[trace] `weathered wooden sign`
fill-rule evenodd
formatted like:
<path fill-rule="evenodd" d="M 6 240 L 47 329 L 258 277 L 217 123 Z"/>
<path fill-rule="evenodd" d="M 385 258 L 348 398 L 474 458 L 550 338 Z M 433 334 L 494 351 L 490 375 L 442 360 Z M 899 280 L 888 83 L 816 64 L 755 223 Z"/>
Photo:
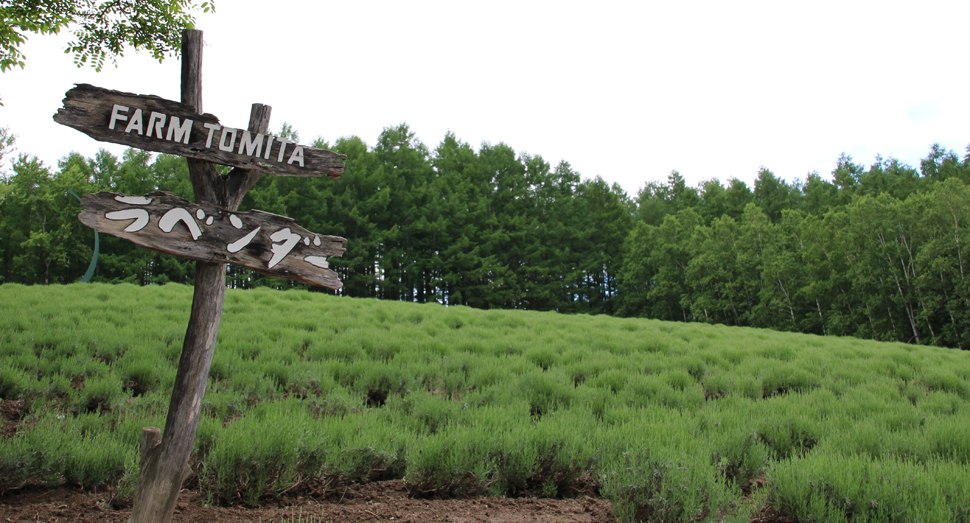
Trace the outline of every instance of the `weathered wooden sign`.
<path fill-rule="evenodd" d="M 146 249 L 203 262 L 220 263 L 230 262 L 273 277 L 295 280 L 336 290 L 342 286 L 337 274 L 329 268 L 329 258 L 342 256 L 346 239 L 313 233 L 294 223 L 293 219 L 262 211 L 234 212 L 209 204 L 194 204 L 169 192 L 155 192 L 143 197 L 104 192 L 83 195 L 84 210 L 78 215 L 81 222 L 97 231 L 126 239 Z"/>
<path fill-rule="evenodd" d="M 186 29 L 182 34 L 182 104 L 153 96 L 134 95 L 80 84 L 67 92 L 62 109 L 53 117 L 55 121 L 79 130 L 97 140 L 186 157 L 196 204 L 165 192 L 136 196 L 105 192 L 84 195 L 80 220 L 95 230 L 130 240 L 143 248 L 197 260 L 191 311 L 163 435 L 157 428 L 143 428 L 140 469 L 129 523 L 170 523 L 192 451 L 222 313 L 226 283 L 226 261 L 273 276 L 336 289 L 342 285 L 329 266 L 329 258 L 342 255 L 346 239 L 312 233 L 295 224 L 292 219 L 260 211 L 236 212 L 247 190 L 266 172 L 278 175 L 340 177 L 346 156 L 305 146 L 267 134 L 270 107 L 253 103 L 249 126 L 244 130 L 222 126 L 214 116 L 202 113 L 201 84 L 202 31 Z M 219 174 L 213 163 L 237 167 L 225 176 Z"/>
<path fill-rule="evenodd" d="M 285 138 L 221 125 L 216 117 L 210 114 L 198 114 L 193 107 L 151 95 L 139 95 L 105 89 L 86 84 L 78 84 L 66 93 L 62 108 L 53 116 L 56 122 L 76 129 L 97 140 L 115 143 L 157 152 L 183 156 L 246 169 L 257 169 L 274 175 L 307 177 L 326 175 L 336 179 L 343 173 L 345 155 L 298 144 Z"/>

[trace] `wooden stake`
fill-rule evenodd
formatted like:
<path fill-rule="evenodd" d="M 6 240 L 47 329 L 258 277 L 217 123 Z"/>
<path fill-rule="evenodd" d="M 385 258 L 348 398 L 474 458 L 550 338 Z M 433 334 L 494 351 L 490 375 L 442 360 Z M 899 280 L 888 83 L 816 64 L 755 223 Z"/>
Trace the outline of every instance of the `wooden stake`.
<path fill-rule="evenodd" d="M 192 309 L 183 347 L 161 444 L 154 446 L 143 437 L 142 460 L 130 523 L 169 523 L 173 516 L 182 482 L 190 471 L 188 464 L 198 425 L 209 371 L 213 355 L 224 303 L 226 267 L 224 263 L 197 262 Z M 235 211 L 245 193 L 259 178 L 260 172 L 237 169 L 224 179 L 220 177 L 211 163 L 201 160 L 187 159 L 196 202 L 212 204 Z M 182 46 L 182 102 L 191 105 L 202 113 L 201 75 L 202 31 L 184 30 Z M 249 126 L 251 131 L 266 132 L 271 108 L 254 103 Z"/>
<path fill-rule="evenodd" d="M 147 457 L 149 452 L 159 445 L 161 440 L 161 433 L 160 429 L 153 427 L 147 427 L 142 429 L 142 435 L 140 449 L 140 458 L 144 461 Z"/>

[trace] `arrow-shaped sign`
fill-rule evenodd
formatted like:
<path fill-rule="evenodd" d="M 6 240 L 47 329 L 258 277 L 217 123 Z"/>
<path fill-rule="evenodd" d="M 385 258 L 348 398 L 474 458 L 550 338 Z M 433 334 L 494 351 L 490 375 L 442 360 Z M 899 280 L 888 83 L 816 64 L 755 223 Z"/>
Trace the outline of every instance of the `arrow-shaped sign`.
<path fill-rule="evenodd" d="M 342 256 L 346 242 L 345 238 L 317 234 L 300 227 L 290 218 L 260 211 L 233 212 L 210 205 L 198 205 L 167 192 L 155 192 L 145 196 L 133 196 L 107 192 L 83 195 L 83 210 L 79 216 L 81 222 L 97 231 L 126 239 L 143 248 L 205 262 L 228 262 L 255 270 L 269 276 L 299 281 L 338 290 L 342 285 L 336 273 L 329 268 L 329 258 Z"/>
<path fill-rule="evenodd" d="M 342 176 L 346 155 L 298 144 L 285 138 L 224 126 L 211 114 L 198 114 L 191 106 L 150 95 L 139 95 L 105 89 L 86 84 L 79 84 L 66 93 L 63 107 L 55 114 L 54 121 L 78 130 L 95 139 L 147 150 L 193 158 L 245 169 L 256 169 L 275 175 L 308 177 L 326 175 L 335 179 Z"/>

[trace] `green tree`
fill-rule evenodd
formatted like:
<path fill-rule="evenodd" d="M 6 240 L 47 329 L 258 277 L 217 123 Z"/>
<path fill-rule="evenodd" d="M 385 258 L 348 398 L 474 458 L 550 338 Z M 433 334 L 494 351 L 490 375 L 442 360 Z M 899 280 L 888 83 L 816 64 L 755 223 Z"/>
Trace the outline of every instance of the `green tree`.
<path fill-rule="evenodd" d="M 931 179 L 941 182 L 949 178 L 957 178 L 966 183 L 970 183 L 970 167 L 965 162 L 961 163 L 959 157 L 952 151 L 945 148 L 938 144 L 933 144 L 927 158 L 923 159 L 920 166 L 924 178 Z"/>
<path fill-rule="evenodd" d="M 483 304 L 483 308 L 521 308 L 528 282 L 524 278 L 527 268 L 527 248 L 534 225 L 529 215 L 532 205 L 529 199 L 529 189 L 526 183 L 525 166 L 507 144 L 501 143 L 494 145 L 484 142 L 479 151 L 479 160 L 484 173 L 483 182 L 489 189 L 490 195 L 487 199 L 487 212 L 485 216 L 485 228 L 481 237 L 486 256 L 494 256 L 495 263 L 490 266 L 486 278 L 491 286 Z"/>
<path fill-rule="evenodd" d="M 89 234 L 76 218 L 80 205 L 66 191 L 87 192 L 90 188 L 83 174 L 71 168 L 54 173 L 35 157 L 21 155 L 13 166 L 14 175 L 9 180 L 8 191 L 0 200 L 0 247 L 3 281 L 20 281 L 24 283 L 66 283 L 78 278 L 83 270 L 81 259 L 90 257 Z"/>
<path fill-rule="evenodd" d="M 779 223 L 774 226 L 774 236 L 765 251 L 762 279 L 764 283 L 759 298 L 771 318 L 769 322 L 773 328 L 788 331 L 799 331 L 804 308 L 798 292 L 805 285 L 804 276 L 804 264 L 801 258 L 803 242 L 799 234 L 804 217 L 798 210 L 782 210 L 782 217 Z"/>
<path fill-rule="evenodd" d="M 485 180 L 485 176 L 479 157 L 470 145 L 457 139 L 453 133 L 449 132 L 435 150 L 432 159 L 435 176 L 433 190 L 435 203 L 442 207 L 441 213 L 449 218 L 445 221 L 443 234 L 449 239 L 437 256 L 440 273 L 440 301 L 450 304 L 484 307 L 491 286 L 487 274 L 495 272 L 496 256 L 488 251 L 488 245 L 482 240 L 488 229 L 488 198 L 491 192 Z"/>
<path fill-rule="evenodd" d="M 600 176 L 579 184 L 571 208 L 567 208 L 575 233 L 574 241 L 578 252 L 577 256 L 580 279 L 577 283 L 577 312 L 601 313 L 614 314 L 619 305 L 619 274 L 621 266 L 623 244 L 632 227 L 633 203 L 618 184 L 609 185 Z"/>
<path fill-rule="evenodd" d="M 69 43 L 66 52 L 72 53 L 78 66 L 89 63 L 100 71 L 108 57 L 123 56 L 126 46 L 148 51 L 158 61 L 180 50 L 182 29 L 194 27 L 194 12 L 208 12 L 214 9 L 214 2 L 207 0 L 200 2 L 193 0 L 0 0 L 0 72 L 25 65 L 25 57 L 18 48 L 27 40 L 29 34 L 57 34 L 62 30 L 70 28 L 75 39 Z"/>
<path fill-rule="evenodd" d="M 894 158 L 884 159 L 877 155 L 876 160 L 867 172 L 861 175 L 858 186 L 858 193 L 875 197 L 882 193 L 886 193 L 900 200 L 904 200 L 919 189 L 925 183 L 920 178 L 916 170 L 909 166 L 900 162 Z"/>
<path fill-rule="evenodd" d="M 798 204 L 801 194 L 797 187 L 789 185 L 777 177 L 765 167 L 761 167 L 755 182 L 754 201 L 763 211 L 772 223 L 780 222 L 783 210 L 795 208 Z"/>
<path fill-rule="evenodd" d="M 772 327 L 771 316 L 762 300 L 765 293 L 765 263 L 775 246 L 776 229 L 762 208 L 753 203 L 746 206 L 740 225 L 738 240 L 737 268 L 739 287 L 744 294 L 747 306 L 745 311 L 741 316 L 742 324 L 755 327 L 765 328 Z"/>
<path fill-rule="evenodd" d="M 839 188 L 839 192 L 840 198 L 843 204 L 847 204 L 855 193 L 857 189 L 864 170 L 862 166 L 853 162 L 851 156 L 843 152 L 838 159 L 836 167 L 832 172 L 835 185 Z"/>
<path fill-rule="evenodd" d="M 705 224 L 710 225 L 714 219 L 721 217 L 727 212 L 727 198 L 725 186 L 716 178 L 710 180 L 706 180 L 701 183 L 699 193 L 700 203 L 698 207 L 698 211 L 701 215 Z"/>
<path fill-rule="evenodd" d="M 838 188 L 832 183 L 823 179 L 816 171 L 808 174 L 806 181 L 802 188 L 803 193 L 800 208 L 806 213 L 812 215 L 822 215 L 839 204 L 839 197 Z"/>
<path fill-rule="evenodd" d="M 702 201 L 697 189 L 687 186 L 684 178 L 678 171 L 672 170 L 667 179 L 666 184 L 653 181 L 646 184 L 639 192 L 637 199 L 637 212 L 639 219 L 650 225 L 660 225 L 665 216 L 674 214 L 681 210 L 689 208 L 698 209 Z"/>
<path fill-rule="evenodd" d="M 387 203 L 378 208 L 380 212 L 375 218 L 382 233 L 378 260 L 380 265 L 380 297 L 386 299 L 426 302 L 429 289 L 428 256 L 433 250 L 429 244 L 427 235 L 423 234 L 421 219 L 427 196 L 427 186 L 432 176 L 429 150 L 403 122 L 398 126 L 385 128 L 379 137 L 374 149 L 380 175 L 379 192 L 386 193 L 378 196 Z"/>
<path fill-rule="evenodd" d="M 742 220 L 746 206 L 754 201 L 754 196 L 750 188 L 742 181 L 736 178 L 730 178 L 727 187 L 725 190 L 725 213 L 737 221 Z"/>
<path fill-rule="evenodd" d="M 916 265 L 925 269 L 918 275 L 917 287 L 922 290 L 921 298 L 925 304 L 919 315 L 919 321 L 928 327 L 936 325 L 933 343 L 966 348 L 970 337 L 970 279 L 966 247 L 966 227 L 970 219 L 970 189 L 963 182 L 950 177 L 928 194 L 921 194 L 911 199 L 919 222 L 919 230 L 926 235 L 926 241 L 916 256 Z"/>
<path fill-rule="evenodd" d="M 750 306 L 738 275 L 738 240 L 741 232 L 738 224 L 731 216 L 724 215 L 714 219 L 710 226 L 697 228 L 691 239 L 691 259 L 688 266 L 688 274 L 694 285 L 694 315 L 710 323 L 722 323 L 732 325 L 741 325 L 741 316 Z"/>
<path fill-rule="evenodd" d="M 376 157 L 359 137 L 353 136 L 337 139 L 333 151 L 347 155 L 344 174 L 332 184 L 325 206 L 331 213 L 328 221 L 332 228 L 327 231 L 348 239 L 347 250 L 342 257 L 332 259 L 332 266 L 345 286 L 338 292 L 345 295 L 361 297 L 377 297 L 379 273 L 379 250 L 381 242 L 380 229 L 376 219 L 384 214 L 382 210 L 387 204 L 387 191 L 381 192 L 381 172 L 378 168 Z"/>
<path fill-rule="evenodd" d="M 823 335 L 843 333 L 842 324 L 844 305 L 847 301 L 847 290 L 851 290 L 851 281 L 847 278 L 846 259 L 836 240 L 835 230 L 846 221 L 844 212 L 831 211 L 822 216 L 815 214 L 808 214 L 802 221 L 798 233 L 802 266 L 805 282 L 797 292 L 799 299 L 806 305 L 800 325 L 802 331 Z"/>
<path fill-rule="evenodd" d="M 621 273 L 623 287 L 634 295 L 622 305 L 629 314 L 674 321 L 693 321 L 697 319 L 693 305 L 692 288 L 697 285 L 688 269 L 691 259 L 690 245 L 695 230 L 700 224 L 700 216 L 692 209 L 686 209 L 675 214 L 666 216 L 661 224 L 656 227 L 640 223 L 635 228 L 628 242 L 632 243 L 626 252 L 624 269 Z"/>
<path fill-rule="evenodd" d="M 13 153 L 15 149 L 15 142 L 16 138 L 14 134 L 11 133 L 8 127 L 0 127 L 0 175 L 6 181 L 6 175 L 3 171 L 4 167 L 4 158 Z"/>

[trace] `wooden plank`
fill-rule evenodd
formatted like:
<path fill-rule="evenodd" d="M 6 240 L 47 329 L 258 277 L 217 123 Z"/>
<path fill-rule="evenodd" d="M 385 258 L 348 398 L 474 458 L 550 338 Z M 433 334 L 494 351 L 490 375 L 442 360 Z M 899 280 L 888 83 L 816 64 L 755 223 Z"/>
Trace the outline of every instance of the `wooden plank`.
<path fill-rule="evenodd" d="M 306 231 L 307 244 L 290 245 L 288 236 L 305 233 L 291 219 L 266 213 L 236 213 L 237 207 L 247 191 L 260 177 L 260 170 L 238 166 L 227 176 L 220 176 L 208 159 L 187 158 L 195 198 L 200 205 L 192 206 L 182 199 L 166 193 L 149 195 L 153 200 L 107 194 L 107 203 L 97 195 L 88 195 L 88 200 L 105 205 L 100 217 L 96 211 L 88 218 L 94 223 L 131 222 L 117 233 L 129 239 L 147 229 L 147 235 L 162 236 L 177 234 L 181 226 L 194 244 L 208 234 L 213 238 L 215 261 L 197 261 L 192 307 L 162 439 L 155 445 L 157 429 L 148 429 L 143 437 L 140 470 L 129 523 L 170 523 L 182 483 L 189 472 L 188 461 L 196 434 L 210 366 L 215 348 L 224 301 L 227 251 L 232 256 L 250 255 L 254 259 L 261 259 L 256 246 L 261 240 L 258 232 L 222 246 L 228 238 L 219 239 L 227 221 L 236 232 L 234 238 L 244 227 L 285 226 L 274 233 L 267 229 L 271 241 L 277 233 L 288 232 L 268 246 L 273 255 L 269 264 L 282 254 L 274 268 L 287 266 L 292 255 L 304 246 L 324 247 L 324 240 Z M 194 114 L 202 113 L 201 80 L 202 31 L 185 29 L 182 42 L 182 78 L 181 93 L 183 105 Z M 254 103 L 248 128 L 253 135 L 266 133 L 271 108 Z M 343 238 L 324 237 L 337 256 L 343 253 Z M 336 288 L 341 284 L 329 271 L 317 271 L 320 279 Z M 149 209 L 155 198 L 170 205 L 153 214 Z M 112 106 L 115 127 L 123 115 Z M 114 203 L 124 203 L 129 208 L 109 211 Z M 142 130 L 149 133 L 156 128 L 146 123 Z M 152 219 L 161 233 L 152 230 Z M 253 222 L 248 215 L 257 216 Z"/>
<path fill-rule="evenodd" d="M 140 95 L 105 89 L 86 84 L 78 84 L 66 93 L 62 108 L 54 115 L 54 121 L 78 130 L 97 140 L 125 145 L 151 151 L 183 156 L 244 169 L 254 169 L 275 175 L 309 177 L 326 175 L 337 180 L 343 172 L 346 155 L 298 144 L 278 137 L 225 126 L 212 114 L 197 114 L 193 105 L 171 101 L 152 95 Z"/>
<path fill-rule="evenodd" d="M 84 208 L 78 217 L 82 223 L 100 232 L 126 239 L 146 249 L 209 263 L 233 263 L 268 275 L 338 290 L 342 285 L 336 273 L 329 268 L 328 258 L 342 256 L 346 239 L 338 237 L 313 233 L 296 224 L 293 219 L 259 211 L 233 212 L 211 204 L 195 204 L 168 192 L 155 192 L 145 196 L 133 196 L 107 192 L 85 194 L 82 199 Z"/>

